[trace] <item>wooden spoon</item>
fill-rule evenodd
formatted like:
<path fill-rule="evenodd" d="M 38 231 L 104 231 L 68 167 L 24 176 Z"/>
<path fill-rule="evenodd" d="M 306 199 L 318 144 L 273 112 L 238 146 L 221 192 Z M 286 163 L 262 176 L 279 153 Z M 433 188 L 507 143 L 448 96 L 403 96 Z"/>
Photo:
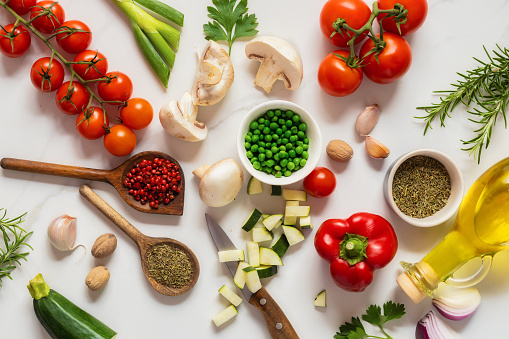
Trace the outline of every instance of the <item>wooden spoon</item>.
<path fill-rule="evenodd" d="M 133 208 L 139 211 L 147 213 L 175 215 L 183 215 L 185 183 L 184 174 L 178 162 L 173 158 L 165 153 L 152 151 L 146 151 L 137 154 L 128 159 L 122 164 L 116 168 L 111 170 L 103 170 L 72 166 L 63 165 L 40 162 L 9 158 L 3 158 L 0 162 L 0 166 L 5 169 L 15 170 L 34 173 L 66 177 L 105 182 L 113 185 L 123 199 Z M 178 186 L 180 189 L 180 193 L 176 194 L 174 199 L 167 205 L 161 203 L 158 209 L 151 208 L 148 203 L 144 205 L 134 199 L 134 197 L 127 192 L 130 190 L 123 185 L 123 181 L 134 166 L 144 159 L 153 161 L 156 158 L 168 159 L 177 165 L 181 180 Z"/>
<path fill-rule="evenodd" d="M 146 236 L 140 232 L 100 197 L 87 185 L 82 185 L 79 190 L 82 196 L 86 199 L 108 218 L 136 243 L 140 252 L 142 268 L 146 278 L 152 287 L 158 292 L 164 295 L 175 296 L 183 294 L 190 290 L 195 284 L 199 276 L 200 268 L 198 260 L 192 250 L 184 244 L 176 240 L 169 238 L 157 238 Z M 154 279 L 148 271 L 147 255 L 155 245 L 167 244 L 186 253 L 191 263 L 192 273 L 189 283 L 181 288 L 175 288 L 161 284 Z"/>

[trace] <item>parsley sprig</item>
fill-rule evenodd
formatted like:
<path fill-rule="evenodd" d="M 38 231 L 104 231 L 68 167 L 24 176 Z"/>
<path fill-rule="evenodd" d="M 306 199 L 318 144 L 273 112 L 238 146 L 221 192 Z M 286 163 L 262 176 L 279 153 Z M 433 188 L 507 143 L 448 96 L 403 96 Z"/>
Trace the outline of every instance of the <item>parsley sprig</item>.
<path fill-rule="evenodd" d="M 229 54 L 231 54 L 231 48 L 233 43 L 237 38 L 255 36 L 258 32 L 256 28 L 258 24 L 255 14 L 247 14 L 247 0 L 240 0 L 237 5 L 237 0 L 212 0 L 215 7 L 210 6 L 206 7 L 209 13 L 208 15 L 213 21 L 203 25 L 206 40 L 223 41 L 227 41 L 229 45 Z"/>
<path fill-rule="evenodd" d="M 383 328 L 384 324 L 392 320 L 401 318 L 406 312 L 403 304 L 396 304 L 391 301 L 389 301 L 383 304 L 383 314 L 381 306 L 375 305 L 370 305 L 365 314 L 361 316 L 363 320 L 375 326 L 379 327 L 385 336 L 385 337 L 378 336 L 367 334 L 363 325 L 359 317 L 352 317 L 351 323 L 347 322 L 339 327 L 339 332 L 334 335 L 334 339 L 357 339 L 370 338 L 389 339 L 393 339 Z"/>

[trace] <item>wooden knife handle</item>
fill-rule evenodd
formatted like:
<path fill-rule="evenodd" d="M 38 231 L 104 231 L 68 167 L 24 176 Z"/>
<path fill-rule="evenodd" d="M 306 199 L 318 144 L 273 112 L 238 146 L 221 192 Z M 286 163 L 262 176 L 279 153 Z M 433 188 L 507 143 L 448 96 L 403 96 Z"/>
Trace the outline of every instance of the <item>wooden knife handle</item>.
<path fill-rule="evenodd" d="M 269 294 L 263 286 L 260 290 L 253 294 L 248 302 L 258 308 L 263 314 L 267 323 L 268 329 L 273 339 L 298 339 L 298 336 L 285 314 L 273 298 Z"/>

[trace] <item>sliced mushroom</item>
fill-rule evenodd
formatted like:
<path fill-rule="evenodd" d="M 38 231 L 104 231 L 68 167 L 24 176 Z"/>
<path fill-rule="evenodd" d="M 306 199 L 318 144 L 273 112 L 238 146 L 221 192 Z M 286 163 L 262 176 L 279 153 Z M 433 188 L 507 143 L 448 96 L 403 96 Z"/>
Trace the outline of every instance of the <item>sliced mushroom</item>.
<path fill-rule="evenodd" d="M 186 90 L 179 103 L 176 99 L 171 101 L 162 107 L 159 113 L 160 122 L 167 133 L 182 140 L 186 141 L 195 142 L 204 140 L 207 135 L 207 128 L 204 123 L 196 121 L 198 106 L 193 104 L 192 96 Z"/>
<path fill-rule="evenodd" d="M 246 55 L 249 59 L 255 59 L 262 62 L 255 78 L 255 85 L 263 88 L 269 94 L 276 80 L 282 80 L 288 90 L 294 90 L 298 88 L 302 80 L 303 74 L 303 68 L 302 61 L 299 54 L 291 44 L 279 38 L 270 36 L 262 36 L 254 39 L 246 45 L 245 51 Z"/>
<path fill-rule="evenodd" d="M 202 54 L 198 67 L 192 89 L 192 96 L 194 105 L 205 106 L 212 105 L 220 101 L 226 94 L 233 82 L 234 78 L 234 73 L 233 66 L 227 52 L 218 44 L 211 40 L 206 46 Z"/>

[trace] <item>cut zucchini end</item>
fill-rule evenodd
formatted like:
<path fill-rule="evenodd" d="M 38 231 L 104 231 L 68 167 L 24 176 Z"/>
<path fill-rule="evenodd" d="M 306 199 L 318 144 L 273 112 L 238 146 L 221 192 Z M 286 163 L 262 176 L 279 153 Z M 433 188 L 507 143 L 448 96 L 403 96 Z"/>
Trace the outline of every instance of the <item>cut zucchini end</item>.
<path fill-rule="evenodd" d="M 263 265 L 272 265 L 283 266 L 283 263 L 280 256 L 271 248 L 261 247 L 260 250 L 260 264 Z"/>
<path fill-rule="evenodd" d="M 247 191 L 248 195 L 250 195 L 259 194 L 263 192 L 263 187 L 261 181 L 254 177 L 251 177 L 248 183 L 247 187 Z"/>
<path fill-rule="evenodd" d="M 282 223 L 281 221 L 283 217 L 283 215 L 281 214 L 273 214 L 275 215 L 271 215 L 264 219 L 263 220 L 263 224 L 266 228 L 266 229 L 270 231 L 277 228 Z"/>
<path fill-rule="evenodd" d="M 232 290 L 227 286 L 225 285 L 223 285 L 218 291 L 220 294 L 235 306 L 239 306 L 242 301 L 242 298 L 239 296 Z"/>
<path fill-rule="evenodd" d="M 234 277 L 234 282 L 237 287 L 241 289 L 245 287 L 245 277 L 243 269 L 249 266 L 246 262 L 242 261 L 238 264 L 237 270 Z"/>
<path fill-rule="evenodd" d="M 276 273 L 277 275 L 278 267 L 279 266 L 273 265 L 269 266 L 265 265 L 264 265 L 256 268 L 259 278 L 262 279 L 268 278 L 274 276 Z"/>
<path fill-rule="evenodd" d="M 237 249 L 238 250 L 219 251 L 218 253 L 219 261 L 222 262 L 240 261 L 245 260 L 244 250 L 240 249 L 241 250 Z"/>
<path fill-rule="evenodd" d="M 291 226 L 284 225 L 283 227 L 284 235 L 285 233 L 287 239 L 290 246 L 292 246 L 296 244 L 305 240 L 305 238 L 301 231 L 295 227 Z"/>
<path fill-rule="evenodd" d="M 327 307 L 326 304 L 326 290 L 322 290 L 317 296 L 314 301 L 314 306 L 319 307 Z"/>
<path fill-rule="evenodd" d="M 216 326 L 217 327 L 221 326 L 222 325 L 236 316 L 238 312 L 235 306 L 231 305 L 213 317 L 212 320 Z"/>
<path fill-rule="evenodd" d="M 272 246 L 271 248 L 275 251 L 277 255 L 281 258 L 284 256 L 290 245 L 284 232 Z"/>
<path fill-rule="evenodd" d="M 281 197 L 285 200 L 290 201 L 307 201 L 307 194 L 305 191 L 288 189 L 283 188 L 281 193 Z"/>
<path fill-rule="evenodd" d="M 245 220 L 243 223 L 242 229 L 247 232 L 251 231 L 258 221 L 262 216 L 262 214 L 259 210 L 255 208 Z"/>
<path fill-rule="evenodd" d="M 281 196 L 282 192 L 282 187 L 278 185 L 271 185 L 271 195 L 274 196 Z"/>
<path fill-rule="evenodd" d="M 30 280 L 28 285 L 27 286 L 28 289 L 33 299 L 38 300 L 49 295 L 50 291 L 50 289 L 49 285 L 45 282 L 43 277 L 41 273 L 38 273 L 34 278 Z"/>

